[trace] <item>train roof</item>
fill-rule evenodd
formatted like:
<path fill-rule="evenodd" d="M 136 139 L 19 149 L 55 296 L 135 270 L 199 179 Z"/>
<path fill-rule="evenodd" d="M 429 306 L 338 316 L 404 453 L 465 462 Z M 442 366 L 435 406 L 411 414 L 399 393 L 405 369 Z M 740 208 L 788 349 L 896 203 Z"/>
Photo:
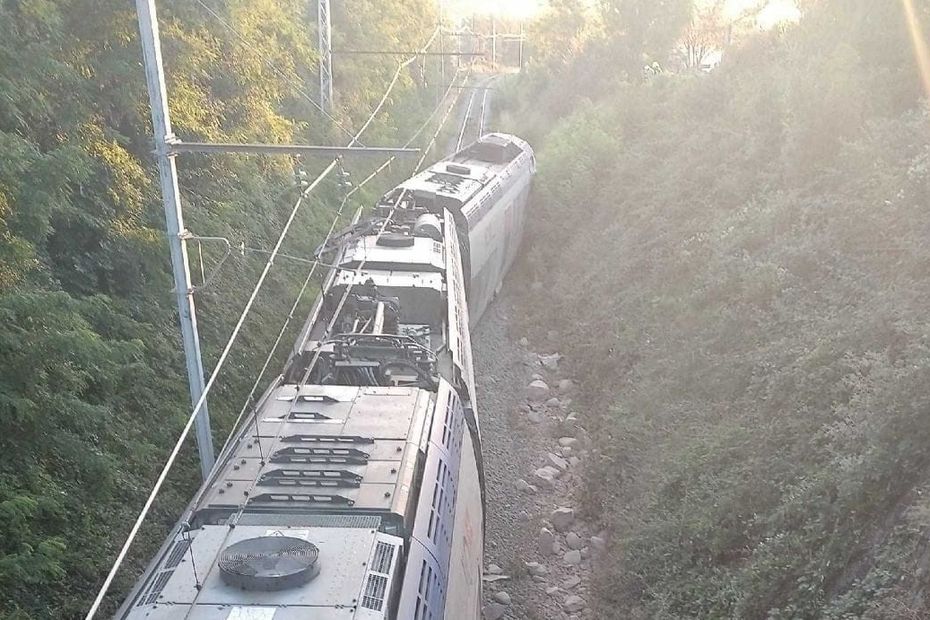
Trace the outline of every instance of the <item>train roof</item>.
<path fill-rule="evenodd" d="M 319 359 L 318 375 L 307 374 L 299 383 L 288 370 L 262 397 L 251 418 L 242 424 L 175 536 L 167 542 L 123 610 L 123 619 L 286 620 L 293 618 L 381 620 L 400 606 L 399 617 L 407 617 L 410 598 L 400 598 L 404 572 L 429 566 L 436 580 L 450 569 L 453 500 L 434 501 L 453 493 L 466 423 L 453 363 L 465 354 L 456 328 L 467 323 L 455 227 L 447 210 L 438 215 L 415 209 L 412 201 L 398 206 L 390 216 L 398 228 L 378 236 L 364 222 L 340 242 L 336 269 L 300 337 L 294 363 L 302 376 L 307 360 Z M 347 382 L 325 373 L 344 368 L 348 378 L 371 376 L 355 369 L 368 367 L 383 354 L 397 367 L 398 385 Z M 361 324 L 345 331 L 341 324 L 376 301 L 382 315 L 369 335 Z M 437 361 L 428 381 L 406 377 L 421 359 Z M 442 592 L 433 587 L 423 594 L 413 590 L 414 602 L 428 598 L 431 607 L 441 608 Z M 330 303 L 343 291 L 357 295 L 343 305 Z M 299 564 L 312 555 L 306 571 Z M 461 371 L 471 377 L 470 362 Z M 381 330 L 392 320 L 391 332 Z M 267 550 L 280 542 L 282 549 Z"/>
<path fill-rule="evenodd" d="M 407 181 L 399 187 L 409 191 L 430 193 L 442 198 L 452 199 L 461 205 L 466 203 L 499 174 L 515 159 L 522 154 L 533 151 L 525 141 L 509 134 L 492 133 L 487 134 L 447 159 L 437 163 Z"/>
<path fill-rule="evenodd" d="M 364 524 L 360 527 L 338 527 L 336 519 L 330 518 L 328 523 L 304 519 L 301 527 L 238 524 L 234 530 L 225 525 L 204 526 L 192 542 L 178 541 L 182 562 L 158 575 L 167 575 L 164 585 L 155 593 L 157 604 L 146 607 L 144 617 L 151 620 L 185 617 L 200 620 L 293 620 L 310 617 L 321 620 L 355 620 L 383 618 L 383 606 L 390 584 L 383 588 L 368 585 L 389 578 L 402 553 L 402 539 L 378 532 L 376 524 Z M 276 589 L 272 583 L 265 591 L 258 588 L 230 587 L 228 573 L 229 556 L 224 552 L 232 546 L 272 537 L 279 538 L 283 543 L 299 547 L 303 540 L 317 549 L 316 563 L 320 576 L 296 588 Z"/>

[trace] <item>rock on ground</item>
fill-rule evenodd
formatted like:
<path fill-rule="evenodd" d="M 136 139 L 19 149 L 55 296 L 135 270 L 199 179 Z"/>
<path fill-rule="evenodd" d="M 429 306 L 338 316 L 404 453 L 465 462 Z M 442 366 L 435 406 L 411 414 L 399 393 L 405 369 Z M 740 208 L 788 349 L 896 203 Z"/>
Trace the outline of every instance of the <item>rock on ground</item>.
<path fill-rule="evenodd" d="M 534 379 L 527 387 L 525 391 L 526 397 L 530 402 L 539 403 L 546 401 L 551 390 L 546 382 L 540 379 Z"/>
<path fill-rule="evenodd" d="M 537 356 L 509 337 L 507 315 L 518 316 L 520 310 L 507 311 L 507 293 L 494 302 L 472 333 L 479 417 L 482 430 L 486 480 L 487 506 L 485 562 L 490 574 L 493 568 L 506 567 L 511 580 L 507 582 L 508 606 L 495 596 L 503 593 L 485 586 L 484 617 L 523 620 L 592 618 L 586 601 L 572 602 L 567 606 L 580 605 L 575 611 L 567 611 L 565 604 L 569 595 L 586 595 L 586 561 L 581 566 L 564 564 L 566 545 L 555 531 L 581 534 L 583 530 L 573 526 L 574 512 L 566 507 L 567 514 L 555 518 L 565 527 L 559 530 L 550 513 L 555 506 L 572 506 L 572 481 L 579 471 L 564 474 L 547 458 L 550 453 L 573 467 L 579 463 L 576 456 L 586 440 L 580 439 L 577 444 L 553 445 L 560 437 L 584 437 L 577 415 L 569 415 L 566 423 L 562 418 L 562 411 L 571 411 L 566 391 L 573 387 L 560 379 L 555 371 L 547 370 L 548 378 L 530 376 L 542 367 Z M 546 557 L 540 554 L 539 533 L 545 525 L 553 534 L 552 553 Z M 530 386 L 535 379 L 544 383 L 530 402 L 528 392 L 513 386 Z M 558 387 L 560 408 L 545 407 L 544 403 L 556 395 L 546 380 Z M 559 456 L 557 447 L 575 449 Z M 582 576 L 576 584 L 573 578 L 577 573 Z"/>
<path fill-rule="evenodd" d="M 541 528 L 538 538 L 538 549 L 541 556 L 550 556 L 553 552 L 553 547 L 555 543 L 555 537 L 552 531 L 547 528 Z"/>
<path fill-rule="evenodd" d="M 567 612 L 571 613 L 581 611 L 585 606 L 585 601 L 580 597 L 576 595 L 568 595 L 563 602 L 563 609 Z"/>
<path fill-rule="evenodd" d="M 567 530 L 574 521 L 574 509 L 567 507 L 559 507 L 552 511 L 550 518 L 553 525 L 558 531 L 563 532 Z"/>

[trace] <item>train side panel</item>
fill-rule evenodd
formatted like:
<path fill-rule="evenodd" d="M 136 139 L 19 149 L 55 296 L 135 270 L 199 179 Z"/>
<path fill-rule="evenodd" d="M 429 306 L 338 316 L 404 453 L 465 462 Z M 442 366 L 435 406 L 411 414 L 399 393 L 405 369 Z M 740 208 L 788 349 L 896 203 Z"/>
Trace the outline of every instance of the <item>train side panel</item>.
<path fill-rule="evenodd" d="M 535 157 L 532 149 L 525 141 L 512 135 L 495 133 L 483 136 L 471 149 L 483 147 L 488 159 L 499 159 L 501 163 L 491 163 L 497 170 L 494 178 L 462 208 L 468 223 L 469 268 L 469 310 L 473 325 L 478 321 L 500 289 L 502 282 L 518 253 L 523 234 L 530 187 L 535 171 Z"/>
<path fill-rule="evenodd" d="M 481 218 L 470 225 L 471 269 L 472 278 L 469 293 L 469 310 L 473 325 L 479 320 L 494 297 L 499 291 L 504 278 L 517 255 L 522 238 L 531 176 L 522 168 L 505 187 L 493 207 Z"/>
<path fill-rule="evenodd" d="M 474 452 L 471 436 L 465 432 L 462 447 L 458 494 L 456 504 L 455 527 L 453 535 L 451 560 L 449 569 L 450 577 L 449 586 L 446 595 L 446 619 L 480 620 L 481 615 L 483 551 L 484 528 L 480 476 Z"/>

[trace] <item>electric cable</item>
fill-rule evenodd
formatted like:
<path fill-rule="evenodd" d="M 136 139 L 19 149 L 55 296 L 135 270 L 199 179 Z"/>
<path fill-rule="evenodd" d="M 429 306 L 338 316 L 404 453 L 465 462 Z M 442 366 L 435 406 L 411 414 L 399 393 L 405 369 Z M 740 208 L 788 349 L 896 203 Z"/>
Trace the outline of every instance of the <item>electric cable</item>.
<path fill-rule="evenodd" d="M 305 198 L 329 175 L 339 162 L 337 157 L 301 192 L 253 290 L 205 386 L 186 423 L 113 564 L 84 619 L 91 620 L 96 614 L 114 579 L 152 506 L 174 463 L 234 344 L 271 269 L 290 228 Z M 410 64 L 416 56 L 401 63 L 379 104 L 352 139 L 349 145 L 360 144 L 359 139 L 383 106 L 402 69 Z M 378 232 L 376 239 L 380 238 L 406 193 L 402 192 Z M 200 0 L 195 0 L 204 8 L 245 42 L 244 37 L 204 3 Z M 359 185 L 346 195 L 330 228 L 330 236 L 349 197 L 363 186 Z M 350 283 L 327 330 L 330 330 L 352 287 Z M 301 291 L 297 304 L 307 286 L 317 265 L 317 260 Z M 438 27 L 422 49 L 428 49 L 439 32 Z M 436 136 L 449 115 L 448 110 L 430 144 L 435 143 Z M 395 158 L 393 156 L 365 181 L 369 180 Z M 311 363 L 300 385 L 305 384 L 313 367 Z M 285 325 L 275 345 L 279 344 L 287 325 Z M 350 135 L 348 131 L 332 119 L 339 126 Z M 318 351 L 314 362 L 320 357 Z M 281 73 L 272 63 L 274 70 Z M 365 265 L 363 260 L 358 269 Z M 423 162 L 422 157 L 417 167 Z"/>
<path fill-rule="evenodd" d="M 304 200 L 336 166 L 339 160 L 333 160 L 307 188 L 302 191 L 284 227 L 243 311 L 206 384 L 160 474 L 114 563 L 85 618 L 89 620 L 94 617 L 128 551 L 177 457 L 212 387 L 230 352 L 274 262 L 276 256 Z"/>
<path fill-rule="evenodd" d="M 272 61 L 268 59 L 255 48 L 254 44 L 237 29 L 202 0 L 194 0 L 216 20 L 239 39 L 245 47 L 249 49 L 254 55 L 260 59 L 271 69 L 290 83 L 291 87 L 321 113 L 330 120 L 344 133 L 353 139 L 353 143 L 349 146 L 356 144 L 365 145 L 356 141 L 351 131 L 325 110 L 305 90 L 295 83 L 294 78 L 282 70 Z"/>

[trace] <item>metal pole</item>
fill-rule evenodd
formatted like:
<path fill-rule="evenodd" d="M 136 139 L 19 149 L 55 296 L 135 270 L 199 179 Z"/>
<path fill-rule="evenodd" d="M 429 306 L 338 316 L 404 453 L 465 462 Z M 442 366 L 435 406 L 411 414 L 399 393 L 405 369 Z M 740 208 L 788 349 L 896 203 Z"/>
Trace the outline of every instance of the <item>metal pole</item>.
<path fill-rule="evenodd" d="M 135 0 L 144 57 L 144 65 L 151 108 L 156 158 L 159 174 L 175 288 L 192 404 L 196 406 L 204 390 L 204 377 L 186 243 L 187 232 L 184 227 L 175 162 L 168 142 L 174 139 L 171 128 L 154 0 Z M 196 418 L 196 438 L 203 478 L 208 477 L 215 460 L 207 406 L 205 402 Z"/>
<path fill-rule="evenodd" d="M 439 36 L 439 50 L 440 54 L 439 59 L 439 82 L 437 92 L 437 102 L 441 101 L 443 90 L 445 83 L 445 65 L 444 48 L 443 25 L 443 0 L 438 0 L 438 14 Z"/>
<path fill-rule="evenodd" d="M 496 20 L 493 14 L 491 16 L 491 28 L 492 32 L 491 39 L 491 61 L 492 67 L 496 67 L 496 46 L 497 42 L 496 29 Z"/>
<path fill-rule="evenodd" d="M 320 58 L 320 106 L 327 114 L 331 112 L 333 100 L 332 46 L 331 41 L 332 32 L 331 23 L 330 0 L 319 0 L 317 13 L 318 19 L 318 43 Z"/>
<path fill-rule="evenodd" d="M 524 67 L 524 51 L 525 29 L 525 23 L 521 20 L 520 27 L 519 54 L 519 69 L 522 71 Z"/>

